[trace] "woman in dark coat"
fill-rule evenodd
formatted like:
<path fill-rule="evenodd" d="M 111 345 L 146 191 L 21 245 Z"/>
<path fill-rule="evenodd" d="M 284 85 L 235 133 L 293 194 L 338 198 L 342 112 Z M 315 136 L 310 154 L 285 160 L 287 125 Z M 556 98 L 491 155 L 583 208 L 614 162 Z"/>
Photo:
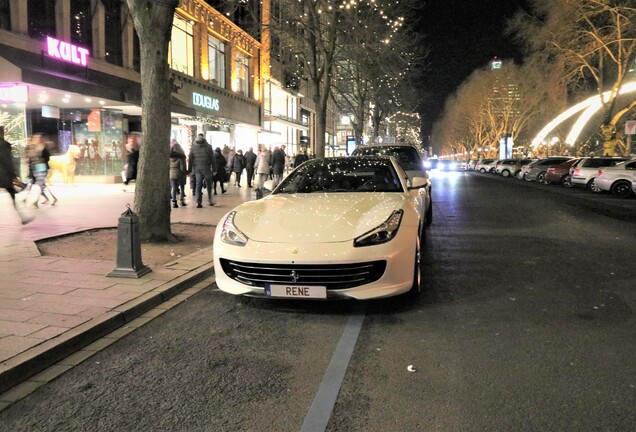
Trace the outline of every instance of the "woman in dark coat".
<path fill-rule="evenodd" d="M 241 150 L 238 150 L 232 158 L 231 163 L 232 171 L 235 175 L 235 184 L 237 187 L 241 187 L 240 182 L 241 175 L 246 166 L 246 162 Z"/>
<path fill-rule="evenodd" d="M 217 195 L 217 182 L 219 182 L 221 187 L 222 194 L 226 193 L 226 190 L 224 188 L 224 183 L 227 178 L 227 174 L 225 168 L 227 163 L 226 159 L 223 155 L 220 148 L 218 146 L 214 152 L 214 156 L 216 161 L 217 171 L 213 178 L 213 186 L 214 194 Z"/>

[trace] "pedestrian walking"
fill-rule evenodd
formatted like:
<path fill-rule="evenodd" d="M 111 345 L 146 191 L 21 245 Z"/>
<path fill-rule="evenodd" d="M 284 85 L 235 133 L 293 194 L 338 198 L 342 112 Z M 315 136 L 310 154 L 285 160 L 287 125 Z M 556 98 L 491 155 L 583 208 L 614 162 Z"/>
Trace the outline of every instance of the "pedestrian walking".
<path fill-rule="evenodd" d="M 189 171 L 195 175 L 195 181 L 197 208 L 202 208 L 202 194 L 203 182 L 205 181 L 207 185 L 208 201 L 210 207 L 214 205 L 212 194 L 212 176 L 217 172 L 216 163 L 211 146 L 206 140 L 203 134 L 200 133 L 190 151 L 188 159 Z"/>
<path fill-rule="evenodd" d="M 220 148 L 218 146 L 214 152 L 214 156 L 216 164 L 217 170 L 213 177 L 213 185 L 214 195 L 217 195 L 217 182 L 220 183 L 221 191 L 222 195 L 226 193 L 224 186 L 224 184 L 227 180 L 227 176 L 226 167 L 227 162 Z"/>
<path fill-rule="evenodd" d="M 254 178 L 255 165 L 257 157 L 253 151 L 253 147 L 249 147 L 248 151 L 244 154 L 245 161 L 245 165 L 247 178 L 247 182 L 248 188 L 252 188 L 252 182 Z"/>
<path fill-rule="evenodd" d="M 306 151 L 302 151 L 295 157 L 294 162 L 294 167 L 298 167 L 300 165 L 304 162 L 308 160 L 309 158 L 306 153 Z"/>
<path fill-rule="evenodd" d="M 174 139 L 171 140 L 170 161 L 170 174 L 172 204 L 173 208 L 178 208 L 177 199 L 179 194 L 181 197 L 181 205 L 186 207 L 185 195 L 186 197 L 185 188 L 187 167 L 186 164 L 186 156 L 184 151 L 180 144 Z"/>
<path fill-rule="evenodd" d="M 136 135 L 128 135 L 126 144 L 127 156 L 127 163 L 125 167 L 125 174 L 124 185 L 128 185 L 130 181 L 135 180 L 136 182 L 138 168 L 139 154 L 139 144 Z"/>
<path fill-rule="evenodd" d="M 33 219 L 33 217 L 26 216 L 18 207 L 15 197 L 17 192 L 15 186 L 18 182 L 18 176 L 13 161 L 13 157 L 11 151 L 11 144 L 4 139 L 4 127 L 0 125 L 0 188 L 5 189 L 9 194 L 12 200 L 14 208 L 20 218 L 23 225 L 30 223 Z"/>
<path fill-rule="evenodd" d="M 239 150 L 235 152 L 234 156 L 232 157 L 230 165 L 235 176 L 235 186 L 241 187 L 240 182 L 241 176 L 246 164 L 245 163 L 245 159 L 242 153 L 242 150 Z"/>
<path fill-rule="evenodd" d="M 272 155 L 272 171 L 273 179 L 277 182 L 275 183 L 280 183 L 285 168 L 286 158 L 285 152 L 284 151 L 285 147 L 284 145 L 280 147 L 276 147 Z"/>
<path fill-rule="evenodd" d="M 262 187 L 264 183 L 268 180 L 270 174 L 271 158 L 271 153 L 268 149 L 264 148 L 259 152 L 255 165 L 255 170 L 258 177 L 259 186 Z"/>
<path fill-rule="evenodd" d="M 53 207 L 58 200 L 46 184 L 46 179 L 49 168 L 48 163 L 50 159 L 50 153 L 48 150 L 47 145 L 42 134 L 34 134 L 31 138 L 29 143 L 26 148 L 26 153 L 28 160 L 31 177 L 32 175 L 33 185 L 37 186 L 39 190 L 38 196 L 33 203 L 34 208 L 39 208 L 39 202 L 40 196 L 44 198 L 43 204 L 47 204 L 50 202 Z M 51 198 L 47 197 L 47 191 Z"/>

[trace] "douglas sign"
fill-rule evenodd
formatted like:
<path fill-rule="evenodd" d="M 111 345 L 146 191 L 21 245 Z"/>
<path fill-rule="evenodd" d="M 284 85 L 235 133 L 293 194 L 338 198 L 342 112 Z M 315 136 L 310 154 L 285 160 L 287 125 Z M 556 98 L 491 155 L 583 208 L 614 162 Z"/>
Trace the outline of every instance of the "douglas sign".
<path fill-rule="evenodd" d="M 193 105 L 205 108 L 212 110 L 219 111 L 220 109 L 220 103 L 218 99 L 207 96 L 194 92 L 192 94 L 192 101 Z"/>

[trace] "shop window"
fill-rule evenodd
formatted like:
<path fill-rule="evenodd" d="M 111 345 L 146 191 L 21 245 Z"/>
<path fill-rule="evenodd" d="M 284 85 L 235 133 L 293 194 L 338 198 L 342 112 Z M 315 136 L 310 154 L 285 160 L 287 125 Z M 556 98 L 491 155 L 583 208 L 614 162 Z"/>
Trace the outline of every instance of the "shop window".
<path fill-rule="evenodd" d="M 102 0 L 105 7 L 105 47 L 106 49 L 105 58 L 107 62 L 120 66 L 123 64 L 122 41 L 122 15 L 121 0 Z"/>
<path fill-rule="evenodd" d="M 225 44 L 213 37 L 209 35 L 208 42 L 209 75 L 209 81 L 225 89 Z"/>
<path fill-rule="evenodd" d="M 245 96 L 248 96 L 249 82 L 249 59 L 245 56 L 240 53 L 237 53 L 236 58 L 236 67 L 237 87 L 237 91 Z"/>
<path fill-rule="evenodd" d="M 169 64 L 172 69 L 191 76 L 194 76 L 193 33 L 193 24 L 178 16 L 174 16 L 170 45 L 169 43 Z"/>
<path fill-rule="evenodd" d="M 28 0 L 27 6 L 28 22 L 28 33 L 31 38 L 41 40 L 45 40 L 48 35 L 56 36 L 55 16 L 55 8 L 56 0 Z"/>
<path fill-rule="evenodd" d="M 0 0 L 0 29 L 7 30 L 11 31 L 10 10 L 10 0 Z"/>
<path fill-rule="evenodd" d="M 91 0 L 71 0 L 70 8 L 71 10 L 71 41 L 76 44 L 87 48 L 92 52 L 92 15 Z"/>

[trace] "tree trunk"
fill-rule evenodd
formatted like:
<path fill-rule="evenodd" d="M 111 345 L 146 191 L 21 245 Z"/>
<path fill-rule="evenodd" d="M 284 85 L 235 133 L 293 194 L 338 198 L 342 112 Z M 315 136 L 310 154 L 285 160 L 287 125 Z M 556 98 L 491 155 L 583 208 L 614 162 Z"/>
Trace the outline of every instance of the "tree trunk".
<path fill-rule="evenodd" d="M 171 115 L 171 91 L 169 83 L 168 49 L 174 13 L 179 0 L 165 1 L 153 3 L 142 0 L 127 0 L 140 40 L 142 102 L 142 131 L 143 141 L 141 146 L 134 204 L 135 211 L 138 213 L 142 239 L 150 241 L 166 241 L 172 238 L 170 229 L 169 174 L 169 150 Z"/>
<path fill-rule="evenodd" d="M 327 108 L 331 87 L 331 80 L 329 75 L 325 75 L 324 79 L 318 83 L 314 82 L 318 90 L 314 94 L 316 95 L 314 101 L 316 105 L 316 145 L 315 149 L 317 158 L 321 158 L 325 157 L 325 140 L 327 117 Z"/>

